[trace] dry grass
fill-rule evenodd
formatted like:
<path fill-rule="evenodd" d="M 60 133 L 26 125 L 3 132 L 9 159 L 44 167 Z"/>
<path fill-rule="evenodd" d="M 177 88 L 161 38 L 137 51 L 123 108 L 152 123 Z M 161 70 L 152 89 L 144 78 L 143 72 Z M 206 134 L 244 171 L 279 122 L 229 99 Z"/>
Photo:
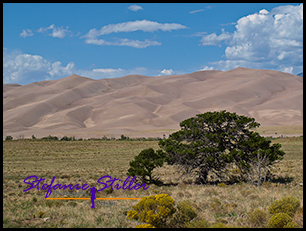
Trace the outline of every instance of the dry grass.
<path fill-rule="evenodd" d="M 52 200 L 45 200 L 45 191 L 33 189 L 27 192 L 23 192 L 28 186 L 22 182 L 27 176 L 34 175 L 45 178 L 48 184 L 55 175 L 57 177 L 55 183 L 75 184 L 80 182 L 101 188 L 96 181 L 103 175 L 109 175 L 124 180 L 126 177 L 125 173 L 129 167 L 129 162 L 143 149 L 151 147 L 155 149 L 159 149 L 157 141 L 71 141 L 67 142 L 61 141 L 18 140 L 16 141 L 3 141 L 3 227 L 135 227 L 138 223 L 134 221 L 130 221 L 125 214 L 138 200 L 126 200 L 116 201 L 112 204 L 107 202 L 103 205 L 96 205 L 95 209 L 90 208 L 91 204 L 88 200 L 76 201 Z M 257 208 L 267 211 L 271 202 L 286 196 L 295 196 L 303 205 L 303 189 L 300 185 L 303 181 L 303 137 L 298 138 L 284 138 L 274 139 L 273 142 L 281 143 L 286 154 L 283 161 L 277 164 L 274 174 L 278 177 L 274 181 L 259 188 L 245 183 L 238 183 L 234 185 L 194 185 L 191 178 L 180 178 L 174 166 L 166 166 L 155 170 L 167 184 L 160 187 L 152 185 L 147 191 L 141 190 L 115 190 L 111 192 L 99 192 L 96 197 L 140 197 L 167 192 L 177 202 L 187 199 L 191 201 L 198 212 L 198 218 L 205 218 L 211 224 L 221 222 L 234 227 L 254 227 L 249 218 L 252 211 Z M 294 217 L 297 222 L 303 225 L 302 210 Z M 50 217 L 50 220 L 44 221 L 44 217 Z"/>

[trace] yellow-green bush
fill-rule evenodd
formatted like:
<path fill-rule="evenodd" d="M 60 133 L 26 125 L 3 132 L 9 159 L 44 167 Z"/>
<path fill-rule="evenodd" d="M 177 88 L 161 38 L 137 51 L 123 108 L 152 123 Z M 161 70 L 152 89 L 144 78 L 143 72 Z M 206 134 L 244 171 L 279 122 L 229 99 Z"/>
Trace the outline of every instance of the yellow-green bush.
<path fill-rule="evenodd" d="M 199 226 L 204 224 L 203 221 L 194 223 L 191 225 L 190 221 L 196 217 L 197 217 L 197 211 L 189 200 L 182 201 L 178 203 L 177 208 L 174 207 L 175 201 L 167 194 L 159 194 L 155 195 L 152 195 L 148 197 L 142 197 L 139 203 L 133 206 L 133 210 L 128 211 L 127 214 L 128 218 L 137 220 L 141 222 L 145 222 L 146 224 L 137 225 L 136 228 L 163 228 L 172 227 L 181 228 L 186 227 L 187 223 L 191 226 Z"/>
<path fill-rule="evenodd" d="M 267 212 L 261 209 L 255 209 L 254 211 L 249 214 L 249 221 L 254 227 L 259 228 L 266 227 L 266 224 L 268 220 L 268 216 Z"/>
<path fill-rule="evenodd" d="M 283 228 L 290 222 L 292 222 L 292 218 L 286 213 L 276 213 L 269 219 L 268 224 L 268 228 Z"/>
<path fill-rule="evenodd" d="M 186 223 L 186 226 L 184 227 L 189 228 L 208 228 L 210 226 L 209 222 L 205 219 L 201 219 L 199 220 L 198 220 L 191 222 Z"/>
<path fill-rule="evenodd" d="M 156 228 L 150 224 L 140 224 L 142 225 L 137 225 L 136 228 Z"/>
<path fill-rule="evenodd" d="M 288 196 L 276 201 L 272 202 L 269 208 L 270 215 L 271 214 L 281 213 L 285 213 L 287 214 L 291 217 L 293 217 L 295 213 L 300 206 L 300 201 L 294 197 L 292 196 Z"/>
<path fill-rule="evenodd" d="M 141 222 L 145 222 L 153 227 L 160 228 L 168 227 L 169 219 L 176 210 L 174 206 L 174 199 L 166 194 L 159 194 L 155 195 L 152 195 L 148 197 L 142 197 L 139 203 L 132 207 L 135 210 L 131 210 L 127 212 L 127 216 L 131 219 L 137 220 Z"/>
<path fill-rule="evenodd" d="M 209 227 L 210 228 L 227 228 L 229 227 L 221 222 L 217 222 L 219 223 L 216 223 Z"/>
<path fill-rule="evenodd" d="M 197 212 L 195 208 L 193 208 L 191 202 L 188 200 L 178 202 L 176 214 L 175 212 L 172 222 L 171 220 L 171 227 L 184 228 L 188 222 L 197 217 Z"/>
<path fill-rule="evenodd" d="M 299 228 L 298 224 L 292 221 L 293 222 L 289 222 L 283 227 L 286 228 Z"/>

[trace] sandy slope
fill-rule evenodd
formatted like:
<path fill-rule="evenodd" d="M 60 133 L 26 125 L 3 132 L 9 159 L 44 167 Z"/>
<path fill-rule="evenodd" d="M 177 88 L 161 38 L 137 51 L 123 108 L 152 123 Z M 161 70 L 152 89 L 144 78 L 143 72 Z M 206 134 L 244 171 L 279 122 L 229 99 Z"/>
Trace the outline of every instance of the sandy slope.
<path fill-rule="evenodd" d="M 207 111 L 225 110 L 252 117 L 263 126 L 302 126 L 303 108 L 303 77 L 277 71 L 237 68 L 226 72 L 218 71 L 201 71 L 189 74 L 168 76 L 150 77 L 138 75 L 131 75 L 120 78 L 95 80 L 74 75 L 58 80 L 37 82 L 22 86 L 17 84 L 3 84 L 3 138 L 7 135 L 29 137 L 33 134 L 37 137 L 56 135 L 60 137 L 64 135 L 74 135 L 78 137 L 100 137 L 104 135 L 117 137 L 122 134 L 136 137 L 145 136 L 160 136 L 170 133 L 178 129 L 180 121 Z"/>

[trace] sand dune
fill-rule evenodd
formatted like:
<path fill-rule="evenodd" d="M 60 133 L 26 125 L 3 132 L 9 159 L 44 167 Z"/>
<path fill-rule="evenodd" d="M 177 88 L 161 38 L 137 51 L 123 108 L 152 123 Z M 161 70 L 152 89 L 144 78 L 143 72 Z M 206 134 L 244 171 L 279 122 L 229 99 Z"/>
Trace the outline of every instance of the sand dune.
<path fill-rule="evenodd" d="M 160 136 L 170 133 L 178 129 L 180 121 L 204 112 L 224 110 L 253 117 L 263 126 L 303 126 L 303 78 L 299 76 L 276 71 L 241 68 L 237 68 L 226 72 L 212 70 L 208 71 L 199 71 L 191 74 L 151 77 L 139 75 L 131 75 L 113 79 L 105 79 L 95 80 L 73 74 L 68 77 L 58 80 L 37 82 L 22 86 L 17 84 L 3 84 L 3 138 L 8 135 L 29 137 L 33 134 L 37 137 L 52 135 L 61 136 L 66 135 L 74 135 L 78 137 L 100 137 L 104 135 L 117 137 L 123 134 L 133 137 L 148 136 Z"/>

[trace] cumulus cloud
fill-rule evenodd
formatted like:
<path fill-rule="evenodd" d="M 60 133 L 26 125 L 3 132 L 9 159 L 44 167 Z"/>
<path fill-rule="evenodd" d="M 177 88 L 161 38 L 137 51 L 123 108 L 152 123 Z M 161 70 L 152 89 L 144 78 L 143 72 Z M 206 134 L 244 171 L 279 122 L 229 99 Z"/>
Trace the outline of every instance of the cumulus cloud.
<path fill-rule="evenodd" d="M 168 69 L 163 69 L 160 73 L 159 75 L 161 76 L 162 75 L 173 75 L 174 73 L 175 72 L 171 69 L 167 70 Z"/>
<path fill-rule="evenodd" d="M 34 35 L 32 31 L 29 29 L 25 29 L 21 32 L 23 33 L 20 33 L 20 36 L 25 38 L 29 36 L 33 36 Z"/>
<path fill-rule="evenodd" d="M 221 34 L 217 36 L 216 33 L 214 33 L 207 35 L 203 35 L 200 41 L 202 46 L 213 45 L 217 45 L 221 46 L 221 42 L 223 41 L 227 41 L 232 39 L 233 35 L 232 35 L 229 33 L 224 31 L 224 29 L 221 29 L 222 33 Z"/>
<path fill-rule="evenodd" d="M 234 33 L 229 33 L 222 30 L 221 35 L 212 34 L 208 35 L 204 35 L 200 41 L 204 45 L 220 45 L 222 41 L 226 41 L 228 45 L 225 50 L 225 56 L 227 60 L 213 63 L 224 70 L 224 65 L 229 68 L 234 68 L 238 66 L 248 65 L 253 68 L 264 68 L 268 67 L 272 69 L 283 70 L 287 72 L 298 72 L 302 70 L 303 62 L 303 4 L 295 6 L 291 5 L 276 7 L 269 12 L 265 8 L 256 13 L 248 15 L 239 19 L 236 24 Z"/>
<path fill-rule="evenodd" d="M 128 9 L 135 12 L 135 11 L 142 10 L 144 9 L 140 6 L 135 4 L 130 6 L 129 5 Z"/>
<path fill-rule="evenodd" d="M 59 61 L 51 62 L 38 55 L 25 54 L 18 50 L 9 51 L 7 48 L 3 48 L 3 84 L 15 83 L 22 84 L 27 84 L 38 81 L 49 80 L 53 80 L 65 77 L 74 74 L 95 79 L 110 78 L 114 78 L 132 74 L 149 75 L 156 75 L 160 72 L 156 70 L 149 71 L 144 67 L 137 67 L 129 69 L 115 68 L 96 68 L 88 70 L 76 68 L 74 62 L 70 62 L 65 66 Z"/>
<path fill-rule="evenodd" d="M 80 38 L 85 38 L 85 42 L 88 44 L 103 45 L 112 45 L 125 46 L 129 46 L 137 48 L 144 48 L 148 46 L 157 45 L 162 45 L 158 42 L 145 39 L 145 41 L 131 40 L 126 38 L 122 39 L 119 39 L 115 42 L 107 41 L 103 39 L 98 39 L 98 36 L 105 35 L 112 33 L 127 32 L 139 31 L 148 32 L 152 32 L 160 30 L 163 31 L 168 31 L 187 28 L 186 26 L 176 23 L 161 23 L 145 20 L 135 20 L 137 21 L 132 21 L 115 24 L 111 24 L 104 26 L 99 30 L 95 28 L 91 29 L 88 33 Z"/>
<path fill-rule="evenodd" d="M 3 52 L 3 83 L 14 83 L 25 84 L 30 82 L 39 81 L 43 79 L 52 79 L 67 76 L 72 74 L 75 66 L 73 62 L 68 63 L 66 66 L 62 66 L 62 63 L 58 61 L 52 63 L 43 58 L 42 56 L 36 55 L 25 54 L 19 51 L 7 52 L 5 49 Z"/>
<path fill-rule="evenodd" d="M 211 65 L 210 67 L 205 65 L 206 66 L 201 67 L 203 68 L 199 70 L 201 71 L 208 70 L 213 70 L 214 69 Z"/>
<path fill-rule="evenodd" d="M 62 39 L 66 36 L 68 32 L 72 32 L 68 30 L 68 25 L 65 30 L 62 26 L 60 27 L 55 27 L 55 25 L 53 24 L 51 25 L 50 26 L 46 28 L 42 27 L 37 30 L 37 32 L 42 33 L 43 33 L 49 30 L 53 30 L 52 31 L 49 35 L 53 37 L 61 38 Z"/>

